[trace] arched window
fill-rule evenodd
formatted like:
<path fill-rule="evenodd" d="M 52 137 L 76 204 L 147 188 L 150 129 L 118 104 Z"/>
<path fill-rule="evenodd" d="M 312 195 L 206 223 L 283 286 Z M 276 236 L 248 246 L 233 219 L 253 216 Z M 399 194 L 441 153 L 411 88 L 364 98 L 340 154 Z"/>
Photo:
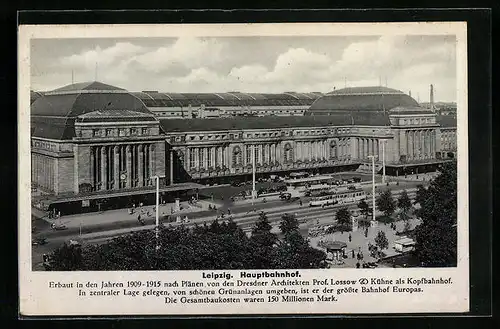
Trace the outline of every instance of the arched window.
<path fill-rule="evenodd" d="M 285 163 L 289 162 L 293 162 L 293 149 L 289 143 L 286 143 L 284 147 L 284 161 Z"/>
<path fill-rule="evenodd" d="M 330 158 L 332 159 L 337 158 L 338 154 L 337 151 L 337 145 L 336 141 L 332 141 L 330 144 Z"/>
<path fill-rule="evenodd" d="M 238 146 L 237 146 L 233 148 L 232 158 L 232 162 L 233 166 L 241 165 L 242 159 L 242 155 L 241 148 Z"/>

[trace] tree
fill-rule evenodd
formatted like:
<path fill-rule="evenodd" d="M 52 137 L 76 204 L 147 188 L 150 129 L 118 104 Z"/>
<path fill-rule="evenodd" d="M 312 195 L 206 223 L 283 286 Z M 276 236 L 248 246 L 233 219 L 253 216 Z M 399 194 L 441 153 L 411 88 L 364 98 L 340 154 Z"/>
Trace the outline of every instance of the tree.
<path fill-rule="evenodd" d="M 410 209 L 411 209 L 412 205 L 411 201 L 405 189 L 401 193 L 399 198 L 398 199 L 398 207 L 401 209 L 402 213 L 406 215 Z"/>
<path fill-rule="evenodd" d="M 394 199 L 390 190 L 385 190 L 387 191 L 382 192 L 376 200 L 376 204 L 377 208 L 385 214 L 385 216 L 389 217 L 394 213 L 396 206 Z"/>
<path fill-rule="evenodd" d="M 294 215 L 286 213 L 282 216 L 282 218 L 279 227 L 281 231 L 285 236 L 290 233 L 296 231 L 298 231 L 299 228 L 299 224 L 297 219 Z"/>
<path fill-rule="evenodd" d="M 367 218 L 370 212 L 370 210 L 369 206 L 363 198 L 357 205 L 360 210 L 361 214 L 365 216 L 365 218 Z"/>
<path fill-rule="evenodd" d="M 457 262 L 457 231 L 456 227 L 457 221 L 457 173 L 456 162 L 451 162 L 442 165 L 439 171 L 439 175 L 431 181 L 429 187 L 424 191 L 425 198 L 420 199 L 419 202 L 421 207 L 418 213 L 422 221 L 415 229 L 416 246 L 415 253 L 423 265 L 427 267 L 445 267 L 456 266 Z"/>
<path fill-rule="evenodd" d="M 284 214 L 282 222 L 282 230 L 286 233 L 283 241 L 270 232 L 271 226 L 265 214 L 261 213 L 260 217 L 252 231 L 251 238 L 233 221 L 214 221 L 210 224 L 196 225 L 191 229 L 183 225 L 175 227 L 160 226 L 157 240 L 154 229 L 146 229 L 114 238 L 102 244 L 69 245 L 65 244 L 56 249 L 50 256 L 49 269 L 62 271 L 73 270 L 101 271 L 108 270 L 116 271 L 135 270 L 202 270 L 284 268 L 319 268 L 324 266 L 326 255 L 323 251 L 312 248 L 300 233 L 298 222 L 294 216 Z M 156 249 L 157 241 L 160 248 Z"/>
<path fill-rule="evenodd" d="M 423 204 L 425 200 L 427 197 L 427 189 L 422 185 L 418 185 L 417 188 L 416 196 L 414 202 L 414 204 Z"/>
<path fill-rule="evenodd" d="M 268 268 L 272 268 L 273 261 L 272 256 L 274 253 L 274 246 L 278 239 L 276 235 L 271 232 L 272 227 L 268 219 L 267 215 L 263 212 L 261 212 L 258 220 L 253 228 L 250 240 L 253 257 L 253 268 L 264 269 Z"/>
<path fill-rule="evenodd" d="M 380 230 L 375 238 L 375 243 L 377 247 L 381 250 L 389 248 L 388 247 L 388 241 L 385 232 L 381 231 Z"/>
<path fill-rule="evenodd" d="M 343 207 L 338 210 L 336 214 L 337 228 L 339 230 L 342 232 L 349 231 L 352 229 L 351 224 L 351 215 L 349 211 L 346 207 Z"/>
<path fill-rule="evenodd" d="M 83 263 L 82 248 L 78 245 L 73 245 L 65 243 L 58 248 L 54 250 L 50 258 L 49 262 L 49 266 L 50 270 L 57 271 L 71 271 L 78 270 L 82 268 Z"/>

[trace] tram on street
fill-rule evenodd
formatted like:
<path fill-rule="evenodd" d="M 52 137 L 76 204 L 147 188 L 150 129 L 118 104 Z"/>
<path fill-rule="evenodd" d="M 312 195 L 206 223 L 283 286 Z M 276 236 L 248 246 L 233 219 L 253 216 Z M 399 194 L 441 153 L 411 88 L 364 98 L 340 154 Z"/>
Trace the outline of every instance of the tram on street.
<path fill-rule="evenodd" d="M 293 198 L 294 197 L 300 197 L 304 196 L 308 190 L 315 189 L 327 189 L 331 188 L 333 183 L 336 180 L 330 176 L 321 175 L 304 178 L 290 179 L 284 181 L 287 188 L 287 192 L 291 194 Z"/>
<path fill-rule="evenodd" d="M 316 197 L 311 199 L 309 203 L 309 207 L 326 206 L 341 204 L 349 204 L 356 203 L 366 198 L 366 193 L 361 189 L 347 189 L 349 190 L 335 191 L 328 195 Z"/>

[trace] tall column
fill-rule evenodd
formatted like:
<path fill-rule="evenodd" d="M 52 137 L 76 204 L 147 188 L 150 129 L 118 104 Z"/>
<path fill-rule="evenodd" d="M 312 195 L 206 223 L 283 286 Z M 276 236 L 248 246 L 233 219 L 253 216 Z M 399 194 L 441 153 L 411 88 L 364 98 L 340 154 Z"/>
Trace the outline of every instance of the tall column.
<path fill-rule="evenodd" d="M 408 159 L 413 159 L 414 157 L 414 144 L 413 131 L 409 131 L 407 132 L 408 136 L 408 139 L 407 137 L 408 143 Z"/>
<path fill-rule="evenodd" d="M 212 149 L 213 158 L 212 159 L 212 165 L 214 168 L 218 165 L 219 153 L 218 146 L 213 146 Z"/>
<path fill-rule="evenodd" d="M 131 188 L 132 186 L 132 158 L 131 160 L 132 155 L 131 145 L 127 145 L 126 148 L 126 167 L 127 173 L 126 184 L 126 188 Z"/>
<path fill-rule="evenodd" d="M 435 135 L 436 137 L 435 130 L 432 130 L 431 135 L 431 158 L 433 159 L 435 158 L 436 150 L 435 144 L 436 145 Z"/>
<path fill-rule="evenodd" d="M 91 146 L 90 149 L 90 181 L 94 187 L 95 189 L 96 185 L 95 187 L 97 181 L 95 171 L 95 149 L 96 148 Z M 34 162 L 37 164 L 37 161 Z M 36 169 L 37 171 L 38 174 L 38 169 Z"/>
<path fill-rule="evenodd" d="M 358 159 L 362 159 L 363 157 L 363 145 L 362 140 L 361 138 L 357 138 L 358 144 Z"/>
<path fill-rule="evenodd" d="M 422 130 L 421 129 L 419 133 L 420 147 L 420 158 L 423 159 L 425 154 L 424 136 L 424 131 Z"/>
<path fill-rule="evenodd" d="M 422 130 L 420 130 L 419 135 L 419 139 L 420 143 L 419 147 L 420 153 L 420 158 L 423 159 L 424 157 L 424 131 Z"/>
<path fill-rule="evenodd" d="M 427 158 L 430 159 L 432 158 L 432 151 L 431 134 L 431 130 L 427 130 L 426 136 L 427 138 Z"/>
<path fill-rule="evenodd" d="M 100 154 L 101 158 L 100 157 L 101 163 L 101 190 L 106 190 L 107 188 L 107 182 L 106 169 L 107 165 L 106 160 L 106 147 L 104 146 L 102 146 L 100 150 Z"/>
<path fill-rule="evenodd" d="M 145 186 L 144 185 L 144 149 L 143 145 L 138 145 L 138 183 L 139 187 Z"/>
<path fill-rule="evenodd" d="M 120 179 L 119 160 L 120 162 L 119 155 L 119 147 L 117 146 L 115 146 L 111 149 L 113 149 L 114 163 L 114 189 L 116 190 L 120 188 Z"/>
<path fill-rule="evenodd" d="M 152 144 L 148 144 L 147 148 L 148 152 L 148 163 L 149 161 L 148 167 L 149 171 L 147 175 L 148 175 L 148 181 L 152 183 L 151 178 L 154 174 L 154 169 L 153 171 L 154 166 L 153 157 L 153 149 Z"/>
<path fill-rule="evenodd" d="M 424 141 L 425 151 L 424 155 L 425 153 L 425 158 L 428 159 L 428 152 L 429 154 L 428 147 L 428 130 L 426 130 L 428 129 L 424 130 Z"/>

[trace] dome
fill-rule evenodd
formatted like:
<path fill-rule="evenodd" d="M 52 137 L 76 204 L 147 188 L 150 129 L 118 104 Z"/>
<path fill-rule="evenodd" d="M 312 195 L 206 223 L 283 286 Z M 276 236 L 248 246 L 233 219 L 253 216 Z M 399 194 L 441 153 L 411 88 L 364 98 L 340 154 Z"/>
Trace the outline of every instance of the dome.
<path fill-rule="evenodd" d="M 37 95 L 32 93 L 31 116 L 31 136 L 62 140 L 67 140 L 75 137 L 75 122 L 102 122 L 109 121 L 118 122 L 157 121 L 154 115 L 140 99 L 123 89 L 98 82 L 86 82 L 73 84 Z"/>
<path fill-rule="evenodd" d="M 346 111 L 377 111 L 384 112 L 397 107 L 406 107 L 415 108 L 419 107 L 418 102 L 408 95 L 398 90 L 390 88 L 378 86 L 370 87 L 358 87 L 346 88 L 335 90 L 316 100 L 306 112 L 305 115 L 327 115 L 333 111 L 337 112 Z"/>
<path fill-rule="evenodd" d="M 126 110 L 151 115 L 153 115 L 140 99 L 131 94 L 126 90 L 99 82 L 89 82 L 85 83 L 78 83 L 70 85 L 44 93 L 41 97 L 36 98 L 31 105 L 31 116 L 52 116 L 73 118 L 88 113 L 96 111 L 107 111 Z"/>

